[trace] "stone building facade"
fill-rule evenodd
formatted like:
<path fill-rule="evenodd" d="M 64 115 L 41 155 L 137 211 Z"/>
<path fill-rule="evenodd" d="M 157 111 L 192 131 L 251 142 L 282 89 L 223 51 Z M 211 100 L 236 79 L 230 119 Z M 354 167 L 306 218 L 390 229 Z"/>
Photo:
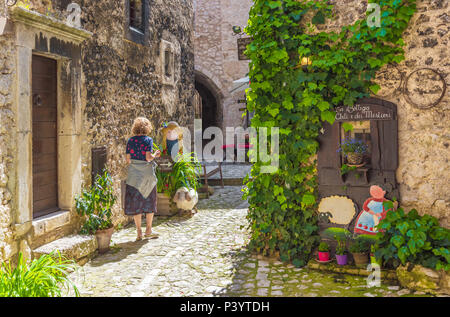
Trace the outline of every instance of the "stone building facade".
<path fill-rule="evenodd" d="M 8 21 L 0 40 L 0 261 L 13 257 L 21 250 L 28 258 L 37 247 L 77 231 L 79 227 L 79 219 L 74 208 L 74 199 L 82 188 L 91 184 L 93 171 L 104 159 L 112 176 L 119 200 L 114 209 L 114 224 L 125 223 L 130 220 L 123 215 L 120 201 L 125 173 L 125 147 L 134 117 L 144 116 L 150 119 L 154 127 L 152 134 L 158 140 L 162 122 L 175 120 L 184 126 L 192 126 L 194 114 L 192 99 L 194 88 L 194 51 L 193 2 L 188 0 L 91 1 L 79 0 L 23 0 L 8 9 Z M 33 197 L 43 194 L 56 196 L 57 208 L 51 213 L 37 213 L 32 210 L 39 204 Z M 36 172 L 43 162 L 53 169 L 51 174 L 44 177 L 57 179 L 54 190 L 42 183 L 43 176 Z M 77 8 L 68 7 L 73 2 L 79 4 L 81 28 L 76 24 Z M 48 149 L 44 157 L 35 156 L 43 148 Z M 49 150 L 52 146 L 45 138 L 54 139 L 55 150 Z M 4 0 L 0 0 L 0 7 L 4 8 Z M 41 119 L 54 116 L 54 120 Z"/>
<path fill-rule="evenodd" d="M 203 99 L 203 126 L 213 125 L 224 128 L 231 127 L 241 127 L 243 123 L 241 108 L 245 108 L 245 104 L 237 102 L 246 98 L 244 92 L 230 93 L 234 81 L 244 77 L 248 74 L 248 61 L 238 59 L 238 48 L 237 41 L 239 37 L 233 33 L 232 26 L 239 26 L 243 29 L 247 24 L 249 11 L 254 1 L 248 0 L 194 0 L 195 18 L 195 63 L 196 87 Z"/>
<path fill-rule="evenodd" d="M 403 36 L 405 44 L 405 60 L 398 65 L 389 65 L 380 71 L 375 81 L 382 87 L 375 97 L 395 104 L 397 108 L 398 122 L 398 165 L 396 176 L 399 187 L 400 205 L 407 210 L 415 208 L 422 214 L 426 213 L 437 217 L 443 226 L 450 227 L 450 198 L 448 189 L 450 182 L 449 164 L 450 152 L 449 144 L 450 128 L 448 123 L 450 119 L 449 77 L 450 73 L 449 55 L 450 47 L 450 27 L 449 2 L 444 0 L 418 0 L 416 12 Z M 336 29 L 365 17 L 367 5 L 367 1 L 350 0 L 334 1 L 336 18 L 319 28 L 325 30 Z"/>
<path fill-rule="evenodd" d="M 382 88 L 375 97 L 396 104 L 398 117 L 398 167 L 395 172 L 401 204 L 405 209 L 417 208 L 420 213 L 428 213 L 438 218 L 443 226 L 450 227 L 450 198 L 447 190 L 450 183 L 449 162 L 450 153 L 449 144 L 449 96 L 448 83 L 450 70 L 449 65 L 450 18 L 449 13 L 449 2 L 444 0 L 417 0 L 417 11 L 404 35 L 406 58 L 400 65 L 385 67 L 378 75 L 377 82 Z M 248 62 L 239 60 L 237 52 L 237 38 L 233 35 L 232 26 L 244 27 L 247 23 L 248 13 L 253 1 L 213 0 L 195 0 L 195 58 L 196 80 L 201 89 L 208 88 L 217 102 L 216 122 L 220 126 L 241 126 L 242 122 L 240 108 L 245 107 L 236 101 L 245 98 L 242 92 L 236 95 L 230 94 L 233 81 L 243 77 L 248 73 Z M 341 26 L 350 24 L 365 17 L 368 1 L 352 0 L 332 0 L 335 7 L 335 17 L 324 25 L 319 26 L 319 30 L 338 30 Z"/>

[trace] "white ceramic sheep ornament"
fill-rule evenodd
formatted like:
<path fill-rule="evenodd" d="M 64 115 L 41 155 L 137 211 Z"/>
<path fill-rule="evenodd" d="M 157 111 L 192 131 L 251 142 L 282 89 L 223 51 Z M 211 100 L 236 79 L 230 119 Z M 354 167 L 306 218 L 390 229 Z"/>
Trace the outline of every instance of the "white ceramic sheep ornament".
<path fill-rule="evenodd" d="M 198 202 L 198 193 L 193 189 L 189 189 L 185 187 L 180 187 L 177 191 L 173 199 L 173 200 L 176 204 L 178 209 L 188 211 L 192 211 Z"/>

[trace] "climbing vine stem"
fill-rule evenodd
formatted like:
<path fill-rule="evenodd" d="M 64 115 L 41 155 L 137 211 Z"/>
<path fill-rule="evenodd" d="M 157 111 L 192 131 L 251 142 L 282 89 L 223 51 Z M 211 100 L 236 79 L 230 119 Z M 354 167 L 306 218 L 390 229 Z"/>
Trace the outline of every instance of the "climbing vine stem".
<path fill-rule="evenodd" d="M 386 64 L 401 62 L 404 58 L 402 35 L 416 9 L 415 0 L 370 0 L 369 2 L 379 4 L 381 9 L 381 26 L 370 28 L 365 18 L 334 32 L 319 31 L 317 27 L 333 16 L 333 7 L 324 0 L 309 1 L 297 0 L 255 0 L 250 12 L 250 17 L 246 32 L 254 39 L 246 51 L 251 60 L 249 74 L 251 81 L 250 88 L 247 92 L 247 109 L 255 112 L 252 122 L 252 127 L 280 127 L 280 168 L 276 173 L 270 174 L 259 173 L 264 163 L 258 161 L 252 168 L 251 179 L 247 179 L 245 196 L 250 204 L 248 217 L 251 235 L 250 249 L 265 255 L 279 255 L 283 261 L 291 261 L 297 266 L 305 265 L 318 241 L 316 157 L 319 146 L 317 139 L 324 122 L 334 123 L 335 117 L 334 106 L 353 106 L 357 99 L 377 93 L 380 87 L 372 82 L 377 71 Z M 310 65 L 299 66 L 300 60 L 310 60 Z"/>

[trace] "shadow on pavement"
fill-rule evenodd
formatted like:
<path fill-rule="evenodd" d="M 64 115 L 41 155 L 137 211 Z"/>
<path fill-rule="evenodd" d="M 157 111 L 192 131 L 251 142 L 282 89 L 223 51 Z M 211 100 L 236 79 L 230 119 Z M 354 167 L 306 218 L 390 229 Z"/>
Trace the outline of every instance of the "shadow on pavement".
<path fill-rule="evenodd" d="M 144 239 L 140 241 L 134 241 L 134 240 L 122 243 L 118 243 L 111 246 L 109 251 L 104 254 L 99 254 L 90 262 L 91 266 L 97 267 L 102 266 L 106 264 L 114 262 L 118 262 L 124 259 L 133 254 L 136 254 L 139 250 L 141 248 L 152 240 Z"/>

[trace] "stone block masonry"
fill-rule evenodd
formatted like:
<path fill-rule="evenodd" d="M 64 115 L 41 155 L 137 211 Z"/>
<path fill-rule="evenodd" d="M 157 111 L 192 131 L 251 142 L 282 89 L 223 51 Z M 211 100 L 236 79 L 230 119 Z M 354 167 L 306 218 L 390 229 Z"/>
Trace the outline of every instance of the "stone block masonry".
<path fill-rule="evenodd" d="M 160 142 L 159 128 L 164 121 L 175 120 L 181 125 L 190 127 L 193 123 L 193 107 L 191 103 L 194 89 L 194 59 L 193 24 L 194 14 L 192 0 L 161 0 L 145 1 L 146 16 L 145 29 L 139 39 L 130 35 L 126 1 L 107 0 L 103 1 L 74 0 L 81 8 L 82 31 L 64 26 L 68 14 L 67 5 L 72 1 L 60 0 L 27 0 L 26 17 L 36 19 L 32 24 L 24 18 L 17 19 L 10 8 L 10 19 L 5 33 L 0 39 L 0 262 L 14 257 L 20 250 L 29 257 L 33 256 L 32 249 L 78 231 L 81 222 L 74 209 L 74 199 L 83 187 L 91 184 L 92 159 L 91 154 L 93 148 L 107 147 L 107 166 L 113 178 L 118 201 L 113 211 L 115 225 L 127 223 L 130 219 L 124 216 L 121 206 L 121 181 L 126 175 L 125 146 L 135 117 L 144 116 L 150 119 L 154 128 L 151 134 L 156 143 Z M 58 61 L 58 122 L 57 126 L 58 148 L 58 184 L 59 206 L 66 213 L 56 221 L 34 221 L 32 214 L 32 124 L 30 75 L 32 54 L 38 54 Z M 164 76 L 165 56 L 161 44 L 162 40 L 170 44 L 172 73 L 168 81 Z M 76 34 L 82 34 L 88 39 L 75 43 Z M 5 0 L 0 0 L 2 8 Z"/>

